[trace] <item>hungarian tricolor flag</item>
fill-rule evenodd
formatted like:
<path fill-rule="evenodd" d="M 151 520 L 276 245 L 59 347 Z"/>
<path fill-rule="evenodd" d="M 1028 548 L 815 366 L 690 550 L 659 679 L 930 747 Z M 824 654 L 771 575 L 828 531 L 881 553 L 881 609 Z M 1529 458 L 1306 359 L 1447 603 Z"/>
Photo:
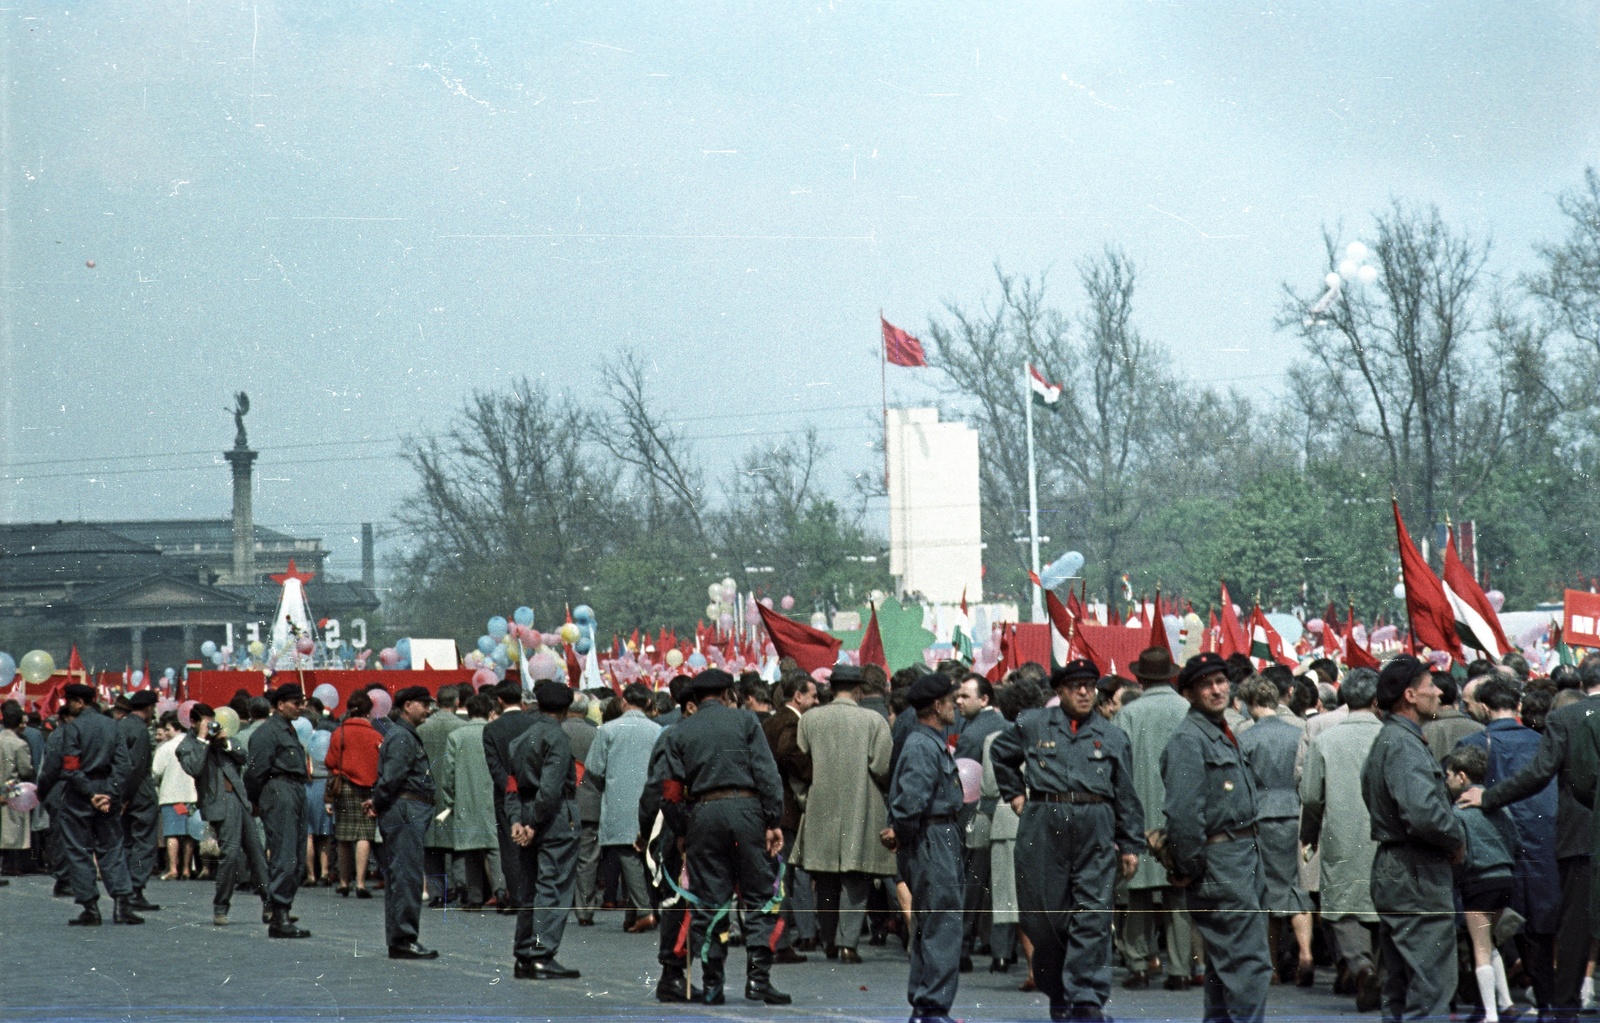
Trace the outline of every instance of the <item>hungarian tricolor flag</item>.
<path fill-rule="evenodd" d="M 1078 657 L 1089 659 L 1103 675 L 1106 671 L 1105 663 L 1091 646 L 1085 633 L 1079 629 L 1081 615 L 1073 613 L 1052 591 L 1045 591 L 1046 610 L 1052 629 L 1052 653 L 1055 660 L 1062 664 Z"/>
<path fill-rule="evenodd" d="M 1048 381 L 1031 364 L 1027 365 L 1028 382 L 1031 398 L 1046 406 L 1054 405 L 1060 398 L 1062 391 L 1062 386 Z"/>
<path fill-rule="evenodd" d="M 1464 662 L 1465 658 L 1456 635 L 1455 613 L 1442 585 L 1407 532 L 1396 500 L 1392 502 L 1402 569 L 1402 577 L 1413 642 L 1431 649 L 1449 652 L 1457 661 Z"/>
<path fill-rule="evenodd" d="M 1443 580 L 1444 591 L 1453 611 L 1455 631 L 1463 646 L 1480 650 L 1492 659 L 1497 660 L 1511 649 L 1502 630 L 1498 616 L 1485 594 L 1457 554 L 1453 536 L 1448 536 L 1445 553 Z"/>
<path fill-rule="evenodd" d="M 883 338 L 885 357 L 890 364 L 905 367 L 923 367 L 927 365 L 925 351 L 919 339 L 902 329 L 890 323 L 880 315 Z"/>
<path fill-rule="evenodd" d="M 758 602 L 757 610 L 779 657 L 790 657 L 807 673 L 836 664 L 840 641 L 826 633 L 790 619 Z"/>
<path fill-rule="evenodd" d="M 1258 605 L 1253 607 L 1250 619 L 1250 631 L 1251 641 L 1250 656 L 1258 662 L 1258 667 L 1263 668 L 1275 662 L 1292 668 L 1298 663 L 1286 650 L 1281 636 L 1272 626 Z"/>

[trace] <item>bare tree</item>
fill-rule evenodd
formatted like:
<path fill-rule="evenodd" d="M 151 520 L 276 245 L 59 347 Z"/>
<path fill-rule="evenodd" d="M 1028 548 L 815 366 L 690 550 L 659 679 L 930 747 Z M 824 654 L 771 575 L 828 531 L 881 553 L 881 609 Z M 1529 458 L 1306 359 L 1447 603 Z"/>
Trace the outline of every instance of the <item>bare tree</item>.
<path fill-rule="evenodd" d="M 1561 194 L 1557 204 L 1569 222 L 1566 237 L 1557 243 L 1541 245 L 1536 249 L 1545 262 L 1544 271 L 1525 280 L 1527 289 L 1539 299 L 1554 321 L 1585 347 L 1591 369 L 1600 368 L 1600 175 L 1591 167 L 1586 169 L 1584 185 Z"/>
<path fill-rule="evenodd" d="M 707 531 L 701 506 L 704 501 L 703 473 L 695 461 L 688 441 L 660 417 L 650 404 L 646 365 L 638 353 L 628 352 L 604 371 L 605 386 L 614 408 L 599 436 L 600 442 L 614 457 L 633 468 L 645 498 L 645 526 L 652 531 L 670 528 L 677 521 L 686 522 L 701 545 L 707 542 Z"/>

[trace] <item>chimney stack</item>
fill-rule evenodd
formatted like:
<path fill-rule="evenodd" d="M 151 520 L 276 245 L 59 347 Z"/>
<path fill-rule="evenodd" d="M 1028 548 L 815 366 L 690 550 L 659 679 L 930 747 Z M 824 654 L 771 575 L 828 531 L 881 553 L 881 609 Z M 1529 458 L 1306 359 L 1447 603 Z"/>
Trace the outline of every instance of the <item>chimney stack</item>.
<path fill-rule="evenodd" d="M 376 592 L 374 531 L 371 523 L 362 523 L 361 530 L 361 561 L 362 583 L 365 588 Z"/>

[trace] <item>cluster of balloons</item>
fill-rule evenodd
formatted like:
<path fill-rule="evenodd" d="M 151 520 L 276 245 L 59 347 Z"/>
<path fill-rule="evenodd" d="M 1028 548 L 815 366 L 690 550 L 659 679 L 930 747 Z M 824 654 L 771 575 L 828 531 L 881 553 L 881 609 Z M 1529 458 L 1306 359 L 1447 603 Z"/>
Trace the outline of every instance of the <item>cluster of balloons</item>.
<path fill-rule="evenodd" d="M 706 609 L 706 617 L 717 624 L 718 628 L 725 632 L 733 630 L 734 625 L 734 609 L 737 596 L 737 586 L 733 577 L 725 577 L 722 581 L 710 584 L 707 591 L 710 601 Z"/>
<path fill-rule="evenodd" d="M 1076 551 L 1068 551 L 1052 562 L 1042 567 L 1039 574 L 1041 587 L 1046 590 L 1054 590 L 1068 580 L 1079 576 L 1086 560 L 1081 553 Z"/>

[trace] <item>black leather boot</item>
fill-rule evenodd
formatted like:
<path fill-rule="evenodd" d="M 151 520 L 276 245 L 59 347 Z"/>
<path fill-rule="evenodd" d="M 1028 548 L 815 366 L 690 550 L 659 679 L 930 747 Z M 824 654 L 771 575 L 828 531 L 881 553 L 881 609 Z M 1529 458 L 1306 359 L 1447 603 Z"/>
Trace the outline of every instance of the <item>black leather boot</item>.
<path fill-rule="evenodd" d="M 102 926 L 102 917 L 97 902 L 93 903 L 82 904 L 82 910 L 79 916 L 73 918 L 68 921 L 70 926 L 91 926 L 95 927 Z"/>
<path fill-rule="evenodd" d="M 115 900 L 112 919 L 114 924 L 133 925 L 139 925 L 145 922 L 143 918 L 135 914 L 132 908 L 128 897 L 122 897 Z"/>
<path fill-rule="evenodd" d="M 291 920 L 287 911 L 281 907 L 276 907 L 272 912 L 272 919 L 269 925 L 268 934 L 270 938 L 293 939 L 311 937 L 311 931 L 297 927 Z"/>
<path fill-rule="evenodd" d="M 770 977 L 773 958 L 773 952 L 763 944 L 755 946 L 747 946 L 748 961 L 747 970 L 747 982 L 744 995 L 747 1000 L 763 1002 L 769 1005 L 789 1005 L 792 1001 L 791 996 L 778 990 L 772 986 Z"/>
<path fill-rule="evenodd" d="M 686 972 L 681 964 L 663 965 L 662 974 L 656 987 L 655 996 L 659 1002 L 672 1003 L 699 1002 L 703 993 L 700 989 L 689 989 L 686 983 Z"/>
<path fill-rule="evenodd" d="M 702 996 L 699 1000 L 701 1004 L 712 1005 L 721 1005 L 725 1003 L 724 984 L 725 959 L 707 959 L 702 965 L 703 985 Z"/>

